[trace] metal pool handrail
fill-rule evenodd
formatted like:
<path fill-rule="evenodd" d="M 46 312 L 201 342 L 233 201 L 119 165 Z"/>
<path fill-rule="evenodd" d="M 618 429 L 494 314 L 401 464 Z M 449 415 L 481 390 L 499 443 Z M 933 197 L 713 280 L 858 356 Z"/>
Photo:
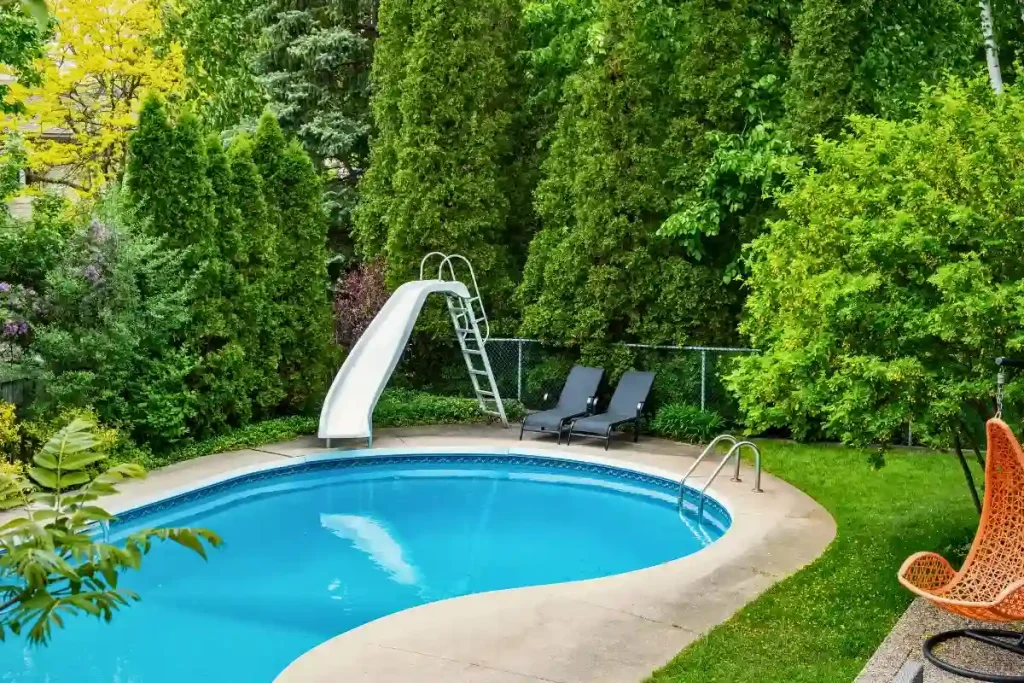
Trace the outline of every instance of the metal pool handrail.
<path fill-rule="evenodd" d="M 729 434 L 722 434 L 713 439 L 681 479 L 679 491 L 678 502 L 679 509 L 682 511 L 685 492 L 685 482 L 691 475 L 705 458 L 711 453 L 719 442 L 727 440 L 733 445 L 737 444 L 739 439 Z"/>
<path fill-rule="evenodd" d="M 713 482 L 731 458 L 735 455 L 736 459 L 734 475 L 732 481 L 741 481 L 739 476 L 741 459 L 740 455 L 743 448 L 748 448 L 754 451 L 755 459 L 755 483 L 753 491 L 759 493 L 763 492 L 760 485 L 761 479 L 761 455 L 758 446 L 750 441 L 739 441 L 731 435 L 723 434 L 713 440 L 680 481 L 680 488 L 678 502 L 680 514 L 683 510 L 685 491 L 685 481 L 693 472 L 700 463 L 720 441 L 728 441 L 733 444 L 700 491 L 697 518 L 700 524 L 703 520 L 703 511 L 707 491 Z"/>

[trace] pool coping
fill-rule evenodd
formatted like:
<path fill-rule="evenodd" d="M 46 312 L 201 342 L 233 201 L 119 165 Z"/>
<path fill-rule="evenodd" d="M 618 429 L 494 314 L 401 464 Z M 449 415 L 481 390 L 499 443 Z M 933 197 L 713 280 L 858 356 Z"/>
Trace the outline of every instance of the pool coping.
<path fill-rule="evenodd" d="M 646 569 L 597 579 L 473 594 L 410 608 L 368 623 L 330 639 L 300 656 L 278 675 L 273 683 L 382 683 L 445 682 L 524 683 L 539 682 L 592 683 L 641 681 L 690 643 L 779 580 L 791 574 L 820 555 L 835 536 L 835 524 L 826 511 L 806 495 L 782 481 L 765 474 L 760 495 L 749 490 L 750 472 L 744 468 L 743 485 L 730 482 L 724 474 L 708 491 L 732 518 L 729 530 L 710 546 L 692 555 Z M 337 445 L 328 452 L 311 438 L 208 458 L 204 464 L 173 466 L 175 486 L 158 481 L 142 490 L 126 490 L 107 505 L 112 512 L 122 512 L 247 475 L 319 461 L 415 453 L 499 453 L 557 459 L 605 466 L 677 481 L 699 450 L 654 439 L 630 445 L 619 442 L 608 454 L 591 444 L 557 446 L 543 436 L 516 443 L 506 430 L 478 427 L 446 430 L 415 429 L 389 430 L 377 437 L 378 447 L 337 453 Z M 700 467 L 693 479 L 699 484 L 715 464 Z"/>

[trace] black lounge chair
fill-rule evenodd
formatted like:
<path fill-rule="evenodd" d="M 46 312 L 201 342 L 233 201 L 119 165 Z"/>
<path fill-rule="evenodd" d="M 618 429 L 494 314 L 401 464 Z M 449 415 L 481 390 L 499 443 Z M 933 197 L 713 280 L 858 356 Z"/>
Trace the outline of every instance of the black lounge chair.
<path fill-rule="evenodd" d="M 557 404 L 555 408 L 531 414 L 523 420 L 519 439 L 521 440 L 525 431 L 537 432 L 556 433 L 560 445 L 561 434 L 567 424 L 573 419 L 588 414 L 591 405 L 596 402 L 596 394 L 603 376 L 603 369 L 576 365 L 572 368 L 564 385 Z"/>
<path fill-rule="evenodd" d="M 568 445 L 574 435 L 605 439 L 605 450 L 608 450 L 612 432 L 627 424 L 632 424 L 634 443 L 638 440 L 640 426 L 646 401 L 655 377 L 654 373 L 631 371 L 624 374 L 617 385 L 606 412 L 587 416 L 576 419 L 571 423 L 567 442 Z"/>

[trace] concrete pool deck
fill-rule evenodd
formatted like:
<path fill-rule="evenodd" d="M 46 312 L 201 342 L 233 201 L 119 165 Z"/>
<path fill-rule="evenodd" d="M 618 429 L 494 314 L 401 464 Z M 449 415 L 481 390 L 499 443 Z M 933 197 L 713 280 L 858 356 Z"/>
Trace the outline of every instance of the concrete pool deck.
<path fill-rule="evenodd" d="M 682 649 L 778 581 L 820 556 L 835 535 L 835 523 L 823 508 L 791 485 L 765 474 L 762 481 L 763 494 L 753 493 L 753 469 L 744 466 L 741 483 L 732 482 L 724 471 L 710 491 L 732 514 L 732 527 L 719 541 L 693 555 L 643 570 L 592 580 L 474 594 L 424 605 L 392 614 L 330 639 L 299 657 L 276 678 L 274 683 L 466 683 L 637 683 L 666 663 Z M 558 446 L 551 437 L 529 434 L 519 443 L 517 429 L 448 426 L 378 430 L 373 447 L 520 449 L 535 453 L 612 465 L 677 479 L 687 470 L 701 449 L 656 439 L 616 440 L 607 453 L 597 440 Z M 104 501 L 113 512 L 160 499 L 177 490 L 199 486 L 246 471 L 286 464 L 292 459 L 339 450 L 363 449 L 363 442 L 325 447 L 311 436 L 284 443 L 204 457 L 155 470 L 146 480 L 124 484 L 121 493 Z M 699 487 L 717 463 L 706 463 L 690 481 Z"/>

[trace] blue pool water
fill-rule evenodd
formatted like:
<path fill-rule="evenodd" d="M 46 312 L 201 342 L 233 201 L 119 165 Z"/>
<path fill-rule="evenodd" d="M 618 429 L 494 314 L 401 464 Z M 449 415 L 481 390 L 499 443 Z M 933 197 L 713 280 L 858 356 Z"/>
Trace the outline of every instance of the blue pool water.
<path fill-rule="evenodd" d="M 205 562 L 180 548 L 163 545 L 146 558 L 142 572 L 125 576 L 124 585 L 140 593 L 143 601 L 117 614 L 110 625 L 85 617 L 70 620 L 48 648 L 31 648 L 14 639 L 0 646 L 0 680 L 39 683 L 180 683 L 186 681 L 217 681 L 221 683 L 270 683 L 291 661 L 324 640 L 377 618 L 419 604 L 482 591 L 594 578 L 648 567 L 694 553 L 720 536 L 730 522 L 724 510 L 712 502 L 704 526 L 677 514 L 672 482 L 604 467 L 527 457 L 457 456 L 396 456 L 323 462 L 252 476 L 131 513 L 111 531 L 114 539 L 142 526 L 198 525 L 218 532 L 226 542 Z"/>

